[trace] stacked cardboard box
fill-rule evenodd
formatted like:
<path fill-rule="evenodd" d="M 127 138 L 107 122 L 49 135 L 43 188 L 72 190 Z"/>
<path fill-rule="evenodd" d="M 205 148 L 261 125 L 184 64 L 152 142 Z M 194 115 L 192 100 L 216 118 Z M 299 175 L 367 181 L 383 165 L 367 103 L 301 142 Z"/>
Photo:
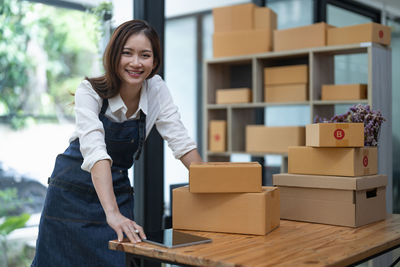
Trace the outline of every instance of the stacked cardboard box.
<path fill-rule="evenodd" d="M 246 125 L 246 152 L 253 153 L 279 153 L 284 154 L 288 153 L 288 146 L 303 146 L 305 143 L 305 127 L 303 126 L 274 127 L 269 127 L 262 125 Z"/>
<path fill-rule="evenodd" d="M 379 43 L 380 44 L 389 46 L 391 42 L 391 28 L 387 26 L 381 24 L 375 23 L 368 23 L 364 24 L 361 24 L 343 27 L 335 28 L 329 28 L 327 32 L 327 45 L 341 45 L 358 43 L 369 42 Z"/>
<path fill-rule="evenodd" d="M 279 30 L 275 30 L 273 39 L 274 41 L 274 51 L 278 51 L 302 49 L 321 46 L 353 44 L 355 43 L 372 42 L 384 45 L 390 45 L 391 39 L 391 31 L 390 27 L 376 23 L 370 23 L 341 27 L 335 27 L 322 22 L 306 26 L 292 28 Z"/>
<path fill-rule="evenodd" d="M 288 155 L 288 174 L 278 174 L 273 176 L 273 183 L 281 189 L 281 218 L 295 220 L 356 227 L 385 219 L 386 215 L 385 189 L 387 182 L 387 175 L 377 175 L 377 147 L 364 147 L 364 125 L 360 123 L 322 123 L 306 125 L 306 147 L 290 147 Z"/>
<path fill-rule="evenodd" d="M 327 100 L 325 101 L 334 100 L 356 100 L 367 99 L 367 84 L 342 84 L 338 85 L 328 84 L 323 84 L 321 90 L 321 100 Z"/>
<path fill-rule="evenodd" d="M 216 92 L 216 104 L 227 104 L 244 103 L 248 103 L 252 101 L 252 96 L 251 89 L 249 88 L 230 88 L 228 89 L 217 89 Z"/>
<path fill-rule="evenodd" d="M 246 4 L 236 5 L 231 6 L 215 8 L 213 10 L 214 27 L 213 42 L 213 49 L 214 57 L 222 57 L 244 55 L 272 51 L 273 39 L 273 32 L 276 28 L 277 22 L 277 16 L 271 9 L 264 7 L 258 7 L 251 3 Z"/>
<path fill-rule="evenodd" d="M 292 50 L 323 46 L 327 46 L 327 30 L 335 27 L 322 22 L 306 26 L 299 27 L 274 31 L 274 51 Z"/>
<path fill-rule="evenodd" d="M 172 218 L 173 222 L 173 228 L 178 229 L 222 232 L 259 235 L 264 235 L 279 226 L 280 217 L 279 212 L 279 189 L 275 187 L 262 187 L 261 165 L 255 162 L 247 163 L 234 163 L 228 162 L 222 163 L 211 162 L 207 163 L 191 163 L 189 171 L 189 186 L 177 188 L 173 190 L 173 214 Z"/>
<path fill-rule="evenodd" d="M 285 102 L 308 101 L 308 65 L 292 65 L 290 66 L 286 66 L 270 67 L 264 68 L 264 102 Z"/>

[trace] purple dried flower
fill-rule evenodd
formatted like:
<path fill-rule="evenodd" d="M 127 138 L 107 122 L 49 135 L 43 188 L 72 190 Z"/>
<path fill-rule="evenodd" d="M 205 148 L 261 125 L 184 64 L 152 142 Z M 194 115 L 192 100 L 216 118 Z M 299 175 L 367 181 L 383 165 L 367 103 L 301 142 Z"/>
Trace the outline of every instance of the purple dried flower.
<path fill-rule="evenodd" d="M 379 133 L 381 124 L 386 120 L 382 115 L 380 111 L 373 111 L 369 105 L 356 104 L 349 108 L 349 111 L 343 114 L 333 116 L 329 121 L 316 116 L 313 122 L 355 122 L 364 123 L 364 134 L 365 138 L 364 142 L 365 146 L 377 146 L 378 142 Z"/>

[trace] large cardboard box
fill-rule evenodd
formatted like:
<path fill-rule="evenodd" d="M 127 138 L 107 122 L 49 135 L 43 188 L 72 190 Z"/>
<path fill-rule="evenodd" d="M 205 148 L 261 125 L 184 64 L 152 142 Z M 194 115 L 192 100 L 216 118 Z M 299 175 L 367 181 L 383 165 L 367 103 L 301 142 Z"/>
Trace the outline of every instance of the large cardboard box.
<path fill-rule="evenodd" d="M 306 125 L 306 146 L 317 147 L 364 147 L 364 123 L 318 123 Z"/>
<path fill-rule="evenodd" d="M 322 22 L 306 26 L 299 27 L 280 30 L 275 30 L 273 39 L 274 41 L 274 51 L 292 50 L 323 46 L 327 45 L 327 29 L 335 27 Z"/>
<path fill-rule="evenodd" d="M 283 84 L 281 85 L 265 85 L 264 90 L 264 101 L 272 103 L 285 102 L 299 102 L 308 100 L 308 84 Z"/>
<path fill-rule="evenodd" d="M 366 99 L 367 97 L 367 85 L 365 84 L 342 84 L 340 85 L 322 85 L 321 92 L 321 100 L 357 100 Z"/>
<path fill-rule="evenodd" d="M 220 32 L 241 31 L 251 30 L 254 29 L 254 10 L 256 6 L 250 2 L 246 4 L 234 5 L 215 8 L 212 11 L 213 15 L 214 27 L 214 32 L 216 33 Z"/>
<path fill-rule="evenodd" d="M 258 29 L 256 30 L 239 31 L 225 32 L 218 32 L 213 34 L 213 57 L 223 57 L 245 55 L 251 54 L 262 53 L 267 52 L 272 50 L 271 29 Z"/>
<path fill-rule="evenodd" d="M 264 84 L 270 86 L 270 85 L 295 84 L 308 84 L 308 65 L 292 65 L 290 66 L 286 66 L 270 67 L 264 68 Z"/>
<path fill-rule="evenodd" d="M 226 151 L 227 144 L 227 139 L 226 135 L 227 131 L 227 124 L 225 120 L 211 120 L 209 124 L 209 151 L 214 152 L 222 152 Z"/>
<path fill-rule="evenodd" d="M 334 176 L 358 176 L 373 175 L 377 174 L 377 147 L 349 148 L 344 147 L 340 148 L 312 147 L 298 146 L 296 147 L 289 147 L 288 152 L 288 173 L 297 174 L 333 175 Z"/>
<path fill-rule="evenodd" d="M 216 104 L 224 104 L 243 103 L 248 103 L 252 101 L 252 93 L 250 88 L 232 88 L 228 89 L 217 89 L 216 92 Z"/>
<path fill-rule="evenodd" d="M 362 24 L 343 27 L 335 28 L 329 28 L 327 34 L 327 45 L 340 45 L 358 43 L 366 42 L 370 42 L 379 43 L 385 45 L 390 45 L 391 39 L 391 28 L 387 26 L 381 24 L 373 23 L 365 23 L 367 24 Z"/>
<path fill-rule="evenodd" d="M 181 187 L 173 190 L 173 198 L 172 223 L 174 229 L 194 230 L 203 231 L 222 232 L 243 234 L 264 235 L 278 227 L 280 222 L 279 205 L 279 189 L 275 187 L 263 187 L 262 192 L 256 193 L 222 193 L 196 194 L 190 193 L 188 187 Z"/>
<path fill-rule="evenodd" d="M 262 168 L 260 164 L 256 162 L 208 162 L 206 163 L 191 163 L 189 170 L 189 189 L 191 193 L 217 193 L 262 192 Z"/>
<path fill-rule="evenodd" d="M 279 127 L 267 127 L 263 125 L 247 125 L 246 128 L 246 152 L 277 153 L 288 153 L 288 146 L 301 146 L 305 144 L 305 126 Z"/>
<path fill-rule="evenodd" d="M 350 178 L 337 176 L 318 176 L 304 175 L 282 174 L 277 174 L 273 176 L 273 184 L 279 187 L 281 199 L 281 218 L 285 219 L 345 226 L 356 227 L 385 219 L 386 215 L 386 204 L 385 189 L 387 182 L 387 176 L 383 175 L 376 175 Z"/>

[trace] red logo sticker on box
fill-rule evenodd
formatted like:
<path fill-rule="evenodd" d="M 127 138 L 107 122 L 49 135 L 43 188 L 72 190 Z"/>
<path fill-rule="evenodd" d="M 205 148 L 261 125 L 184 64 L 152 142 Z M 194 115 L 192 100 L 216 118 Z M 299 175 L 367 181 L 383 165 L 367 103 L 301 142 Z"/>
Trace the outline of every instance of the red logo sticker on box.
<path fill-rule="evenodd" d="M 364 167 L 367 167 L 368 165 L 368 156 L 364 156 L 363 159 L 363 163 Z"/>
<path fill-rule="evenodd" d="M 345 134 L 344 130 L 340 129 L 336 129 L 334 132 L 334 137 L 339 140 L 343 139 L 345 135 Z"/>
<path fill-rule="evenodd" d="M 379 33 L 379 38 L 383 38 L 384 34 L 382 30 L 380 30 Z"/>
<path fill-rule="evenodd" d="M 221 140 L 220 139 L 220 135 L 219 134 L 215 134 L 217 135 L 214 135 L 214 139 L 217 141 Z"/>

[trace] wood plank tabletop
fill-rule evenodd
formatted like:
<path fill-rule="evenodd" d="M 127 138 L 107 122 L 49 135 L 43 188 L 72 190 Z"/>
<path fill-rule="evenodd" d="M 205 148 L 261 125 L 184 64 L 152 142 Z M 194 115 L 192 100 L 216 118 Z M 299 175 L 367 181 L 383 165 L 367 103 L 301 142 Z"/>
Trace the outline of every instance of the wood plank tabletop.
<path fill-rule="evenodd" d="M 133 244 L 127 241 L 119 242 L 115 240 L 109 242 L 109 248 L 163 261 L 173 262 L 180 264 L 199 266 L 332 266 L 345 266 L 362 260 L 400 245 L 400 214 L 388 215 L 386 220 L 357 228 L 344 227 L 310 223 L 281 220 L 280 227 L 264 236 L 260 236 L 192 231 L 183 231 L 213 239 L 211 243 L 202 244 L 170 249 L 146 243 Z"/>

